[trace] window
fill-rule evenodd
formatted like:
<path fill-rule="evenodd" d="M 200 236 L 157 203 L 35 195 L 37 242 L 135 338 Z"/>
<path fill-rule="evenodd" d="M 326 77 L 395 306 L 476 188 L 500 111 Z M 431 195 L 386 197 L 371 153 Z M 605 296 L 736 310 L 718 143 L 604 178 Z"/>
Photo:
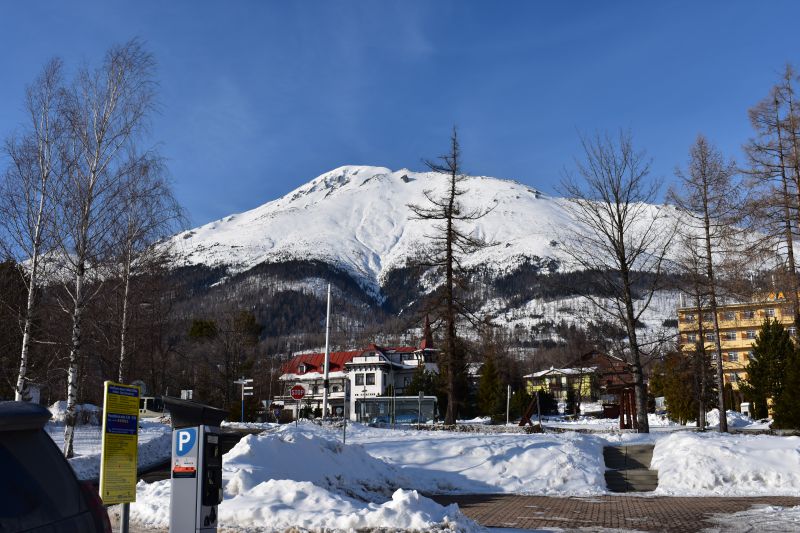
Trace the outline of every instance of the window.
<path fill-rule="evenodd" d="M 728 352 L 727 355 L 727 360 L 730 362 L 737 362 L 739 361 L 739 357 L 737 352 Z"/>
<path fill-rule="evenodd" d="M 375 373 L 366 373 L 366 385 L 374 385 L 375 383 Z"/>
<path fill-rule="evenodd" d="M 696 342 L 697 340 L 697 335 L 692 333 L 693 334 L 687 334 L 687 342 Z"/>
<path fill-rule="evenodd" d="M 312 387 L 312 393 L 313 395 L 317 395 L 319 391 L 319 388 L 317 384 L 314 384 Z"/>
<path fill-rule="evenodd" d="M 747 330 L 746 334 L 746 338 L 749 339 L 755 339 L 756 337 L 756 331 L 754 330 Z"/>
<path fill-rule="evenodd" d="M 737 336 L 736 337 L 736 332 L 725 332 L 723 338 L 730 341 L 736 340 Z"/>
<path fill-rule="evenodd" d="M 747 310 L 742 312 L 742 317 L 745 319 L 751 319 L 755 318 L 755 312 L 751 310 Z"/>
<path fill-rule="evenodd" d="M 723 317 L 724 315 L 724 320 L 728 321 L 732 321 L 735 320 L 735 313 L 732 311 L 725 311 Z"/>
<path fill-rule="evenodd" d="M 787 330 L 790 336 L 795 337 L 797 336 L 797 331 L 796 327 L 792 326 L 793 327 L 789 327 Z"/>
<path fill-rule="evenodd" d="M 705 337 L 707 341 L 713 341 L 715 340 L 715 336 L 713 332 L 709 332 L 705 334 Z"/>
<path fill-rule="evenodd" d="M 341 391 L 340 386 L 336 385 L 332 386 L 332 391 L 333 393 L 337 393 Z"/>
<path fill-rule="evenodd" d="M 752 350 L 747 352 L 747 360 L 749 361 L 754 359 L 754 353 Z"/>
<path fill-rule="evenodd" d="M 688 313 L 684 315 L 684 321 L 690 322 L 695 320 L 696 318 L 694 314 L 692 313 Z"/>
<path fill-rule="evenodd" d="M 766 318 L 767 317 L 775 317 L 775 309 L 773 308 L 768 308 L 764 310 Z"/>
<path fill-rule="evenodd" d="M 710 322 L 713 320 L 712 315 L 710 312 L 706 312 L 704 313 L 703 314 L 703 321 Z"/>
<path fill-rule="evenodd" d="M 364 385 L 364 374 L 362 373 L 356 373 L 355 376 L 355 385 Z"/>

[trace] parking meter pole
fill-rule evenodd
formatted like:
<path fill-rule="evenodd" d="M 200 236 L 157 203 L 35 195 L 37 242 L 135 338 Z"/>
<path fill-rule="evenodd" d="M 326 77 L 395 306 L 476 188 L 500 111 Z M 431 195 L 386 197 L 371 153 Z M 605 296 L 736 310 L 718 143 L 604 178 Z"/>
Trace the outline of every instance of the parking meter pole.
<path fill-rule="evenodd" d="M 130 503 L 123 503 L 121 508 L 120 527 L 120 533 L 129 533 L 129 523 Z"/>
<path fill-rule="evenodd" d="M 192 401 L 172 398 L 164 398 L 165 407 L 170 411 L 173 429 L 172 440 L 170 514 L 170 533 L 216 533 L 218 516 L 217 507 L 223 500 L 222 479 L 222 459 L 219 426 L 227 415 L 226 411 Z"/>

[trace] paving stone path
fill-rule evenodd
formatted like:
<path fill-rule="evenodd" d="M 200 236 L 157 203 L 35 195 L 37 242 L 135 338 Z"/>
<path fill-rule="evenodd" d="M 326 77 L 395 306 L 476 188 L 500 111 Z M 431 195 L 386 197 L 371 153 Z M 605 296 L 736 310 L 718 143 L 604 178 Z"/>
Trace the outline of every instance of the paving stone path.
<path fill-rule="evenodd" d="M 718 526 L 706 519 L 715 514 L 729 514 L 750 509 L 753 505 L 795 506 L 800 505 L 800 498 L 792 497 L 725 498 L 685 497 L 649 497 L 622 495 L 558 498 L 554 497 L 507 495 L 495 495 L 435 496 L 435 500 L 442 504 L 457 503 L 463 513 L 483 526 L 527 529 L 546 528 L 560 528 L 567 531 L 578 530 L 596 530 L 600 528 L 610 528 L 639 531 L 696 532 L 706 529 L 719 530 Z"/>

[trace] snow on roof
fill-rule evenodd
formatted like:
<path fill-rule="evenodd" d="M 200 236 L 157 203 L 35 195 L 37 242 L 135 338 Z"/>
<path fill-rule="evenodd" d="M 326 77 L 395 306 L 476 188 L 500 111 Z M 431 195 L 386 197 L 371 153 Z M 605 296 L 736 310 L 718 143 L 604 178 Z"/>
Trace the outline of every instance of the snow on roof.
<path fill-rule="evenodd" d="M 596 372 L 597 367 L 569 368 L 562 368 L 556 369 L 552 367 L 551 368 L 523 376 L 523 378 L 536 378 L 548 375 L 577 375 Z"/>
<path fill-rule="evenodd" d="M 282 367 L 282 374 L 286 375 L 290 374 L 299 375 L 314 373 L 320 374 L 324 373 L 324 353 L 308 353 L 295 356 Z M 350 351 L 334 352 L 330 354 L 329 365 L 329 372 L 342 371 L 346 362 L 351 361 L 353 357 L 361 354 L 362 350 L 356 351 Z M 305 364 L 305 371 L 301 372 L 300 366 Z"/>

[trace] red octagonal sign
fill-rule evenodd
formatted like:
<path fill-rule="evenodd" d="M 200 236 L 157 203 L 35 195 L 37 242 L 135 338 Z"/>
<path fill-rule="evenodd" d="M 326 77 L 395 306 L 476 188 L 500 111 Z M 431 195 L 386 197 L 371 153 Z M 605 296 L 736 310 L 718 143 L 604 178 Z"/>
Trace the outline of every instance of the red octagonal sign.
<path fill-rule="evenodd" d="M 305 396 L 306 392 L 305 388 L 300 385 L 294 385 L 290 390 L 290 394 L 293 399 L 297 400 L 301 400 Z"/>

